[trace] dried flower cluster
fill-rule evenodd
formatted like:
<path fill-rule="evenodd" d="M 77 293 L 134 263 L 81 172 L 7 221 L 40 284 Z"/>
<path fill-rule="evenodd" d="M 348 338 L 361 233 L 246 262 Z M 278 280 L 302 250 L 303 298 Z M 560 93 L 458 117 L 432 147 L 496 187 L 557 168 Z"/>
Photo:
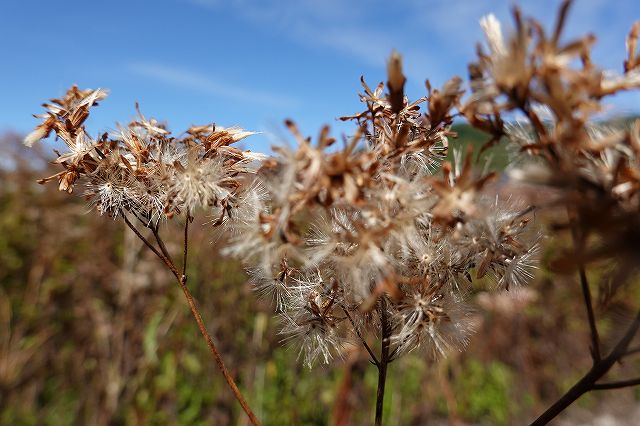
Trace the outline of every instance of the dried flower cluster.
<path fill-rule="evenodd" d="M 250 181 L 258 163 L 264 156 L 235 148 L 232 144 L 252 134 L 239 128 L 223 128 L 210 125 L 190 127 L 181 138 L 173 137 L 165 126 L 152 119 L 147 119 L 138 111 L 138 117 L 126 127 L 121 127 L 110 135 L 106 133 L 95 139 L 89 136 L 83 126 L 91 108 L 108 95 L 104 90 L 80 90 L 74 86 L 61 98 L 44 105 L 46 113 L 39 116 L 44 121 L 23 141 L 29 146 L 46 137 L 53 131 L 70 149 L 55 160 L 65 170 L 38 182 L 43 183 L 58 179 L 60 191 L 72 192 L 75 185 L 83 185 L 87 201 L 101 213 L 122 219 L 134 233 L 165 265 L 175 277 L 188 303 L 192 313 L 215 361 L 232 391 L 253 425 L 258 425 L 259 421 L 240 392 L 207 330 L 187 285 L 188 231 L 197 209 L 215 218 L 213 224 L 218 225 L 233 214 L 233 207 L 237 205 L 236 194 Z M 181 273 L 166 246 L 160 234 L 161 219 L 184 216 L 184 247 Z M 138 228 L 150 229 L 155 241 L 146 238 Z M 137 219 L 135 226 L 129 217 Z"/>
<path fill-rule="evenodd" d="M 638 270 L 640 232 L 640 119 L 629 125 L 603 121 L 598 114 L 604 112 L 604 97 L 640 88 L 640 65 L 638 47 L 640 21 L 634 24 L 626 40 L 627 56 L 620 73 L 604 71 L 592 63 L 590 52 L 596 38 L 590 35 L 567 42 L 561 41 L 565 20 L 572 1 L 566 0 L 561 4 L 554 31 L 549 35 L 536 20 L 523 18 L 517 8 L 514 12 L 515 30 L 508 38 L 504 38 L 498 21 L 491 15 L 481 21 L 489 48 L 488 53 L 478 48 L 478 61 L 469 65 L 471 95 L 460 109 L 470 124 L 493 135 L 490 144 L 505 137 L 520 151 L 522 158 L 514 163 L 510 173 L 516 179 L 542 186 L 556 194 L 541 207 L 559 207 L 564 213 L 555 225 L 556 230 L 570 229 L 574 247 L 556 261 L 554 267 L 561 271 L 578 271 L 591 337 L 592 369 L 547 410 L 531 425 L 545 425 L 582 395 L 592 390 L 621 388 L 640 384 L 640 378 L 599 383 L 616 363 L 638 351 L 628 348 L 640 329 L 640 312 L 634 298 L 625 298 L 625 292 Z M 624 326 L 616 343 L 609 348 L 602 345 L 596 319 L 616 297 L 634 319 Z M 599 282 L 596 307 L 587 273 L 587 266 L 596 260 L 607 266 Z M 514 122 L 505 124 L 502 117 L 515 114 L 519 118 Z"/>
<path fill-rule="evenodd" d="M 527 232 L 527 209 L 515 209 L 511 204 L 481 193 L 494 174 L 478 175 L 472 170 L 471 155 L 458 153 L 454 164 L 444 161 L 451 135 L 452 112 L 462 96 L 461 79 L 453 78 L 438 91 L 427 84 L 428 95 L 410 103 L 404 95 L 404 79 L 399 55 L 393 54 L 389 62 L 388 94 L 382 83 L 373 90 L 363 81 L 365 111 L 342 119 L 355 121 L 359 131 L 339 149 L 325 127 L 315 145 L 301 135 L 293 122 L 287 123 L 296 139 L 297 148 L 275 147 L 276 157 L 265 159 L 255 180 L 249 178 L 263 156 L 229 146 L 252 133 L 235 128 L 191 127 L 182 138 L 173 138 L 163 125 L 138 113 L 138 118 L 115 132 L 92 140 L 83 126 L 91 107 L 106 97 L 106 91 L 70 89 L 63 99 L 52 99 L 40 125 L 24 141 L 29 145 L 53 132 L 70 148 L 56 160 L 65 170 L 41 181 L 58 180 L 60 190 L 71 192 L 78 181 L 83 183 L 87 199 L 98 211 L 115 217 L 129 213 L 146 225 L 156 224 L 160 218 L 183 214 L 191 218 L 197 208 L 207 208 L 217 224 L 225 223 L 231 234 L 226 252 L 248 262 L 256 291 L 273 298 L 283 321 L 283 339 L 299 342 L 306 365 L 329 360 L 348 343 L 356 343 L 364 335 L 380 335 L 382 316 L 389 324 L 382 337 L 389 342 L 393 356 L 421 346 L 433 356 L 464 347 L 472 327 L 464 297 L 473 276 L 491 275 L 502 289 L 522 285 L 532 278 L 537 243 Z"/>
<path fill-rule="evenodd" d="M 446 161 L 455 109 L 473 126 L 491 135 L 487 147 L 504 139 L 520 153 L 509 169 L 511 177 L 552 188 L 560 195 L 543 207 L 562 205 L 568 213 L 568 222 L 557 226 L 571 229 L 576 248 L 565 264 L 579 268 L 592 335 L 595 377 L 582 392 L 598 388 L 595 384 L 624 353 L 640 325 L 640 313 L 614 351 L 602 359 L 584 264 L 595 259 L 616 259 L 615 277 L 600 288 L 600 298 L 609 299 L 637 268 L 640 230 L 640 120 L 629 126 L 604 125 L 597 121 L 605 96 L 640 88 L 639 22 L 632 29 L 627 40 L 628 55 L 620 74 L 601 71 L 589 58 L 596 37 L 590 35 L 567 43 L 560 40 L 571 0 L 563 1 L 553 33 L 547 34 L 541 24 L 514 11 L 515 31 L 506 39 L 494 15 L 482 18 L 488 49 L 479 46 L 477 61 L 469 65 L 469 95 L 463 99 L 463 80 L 455 76 L 437 90 L 426 83 L 427 95 L 412 102 L 405 96 L 401 57 L 394 52 L 388 62 L 388 82 L 371 89 L 362 79 L 364 112 L 341 118 L 355 123 L 356 134 L 337 143 L 325 126 L 315 142 L 303 136 L 292 121 L 286 122 L 295 140 L 295 147 L 279 146 L 272 157 L 240 150 L 230 145 L 252 134 L 237 128 L 191 127 L 182 138 L 173 138 L 164 126 L 143 116 L 112 133 L 92 139 L 82 126 L 92 106 L 106 97 L 106 91 L 70 89 L 63 99 L 52 99 L 40 125 L 24 140 L 29 146 L 53 132 L 70 148 L 56 160 L 65 170 L 41 181 L 58 180 L 60 190 L 71 192 L 81 182 L 88 200 L 100 212 L 125 219 L 131 214 L 154 233 L 158 249 L 135 231 L 172 271 L 185 292 L 194 315 L 229 384 L 253 423 L 257 422 L 226 371 L 187 290 L 185 270 L 180 275 L 158 234 L 159 219 L 186 215 L 184 261 L 186 266 L 188 223 L 197 209 L 203 209 L 229 232 L 225 253 L 245 261 L 256 292 L 273 300 L 282 323 L 283 340 L 297 343 L 305 365 L 329 361 L 348 345 L 363 345 L 380 372 L 375 424 L 380 424 L 387 364 L 401 354 L 421 347 L 431 357 L 464 347 L 473 328 L 467 298 L 473 278 L 491 277 L 499 290 L 522 286 L 533 278 L 540 235 L 530 224 L 532 207 L 495 196 L 494 173 L 480 173 L 473 167 L 471 151 L 454 150 L 453 161 Z M 372 336 L 380 340 L 380 353 L 377 357 L 369 344 Z M 540 419 L 552 419 L 561 404 Z M 570 403 L 581 394 L 564 398 Z"/>
<path fill-rule="evenodd" d="M 81 90 L 74 86 L 60 99 L 54 99 L 44 105 L 46 112 L 38 117 L 44 120 L 24 141 L 29 147 L 52 132 L 70 149 L 54 160 L 65 169 L 53 176 L 41 180 L 41 184 L 57 178 L 60 191 L 72 192 L 76 184 L 80 182 L 90 203 L 101 213 L 115 217 L 123 213 L 130 213 L 146 223 L 157 223 L 160 218 L 182 214 L 191 215 L 197 207 L 211 209 L 221 222 L 230 211 L 228 201 L 240 186 L 244 175 L 254 172 L 253 163 L 263 156 L 233 148 L 232 144 L 252 134 L 237 128 L 217 128 L 213 125 L 191 127 L 182 138 L 173 138 L 168 130 L 154 119 L 147 119 L 138 111 L 137 119 L 109 134 L 105 133 L 93 140 L 87 133 L 84 127 L 90 108 L 108 96 L 105 90 Z"/>
<path fill-rule="evenodd" d="M 325 127 L 314 144 L 302 135 L 291 121 L 287 123 L 297 142 L 296 148 L 275 147 L 276 156 L 264 164 L 253 187 L 244 193 L 236 213 L 227 224 L 232 234 L 227 252 L 248 262 L 256 291 L 273 298 L 283 322 L 282 335 L 300 344 L 304 363 L 327 362 L 347 344 L 359 344 L 363 336 L 379 335 L 389 344 L 390 358 L 420 346 L 433 355 L 464 347 L 472 327 L 465 296 L 473 276 L 491 275 L 502 289 L 524 284 L 532 277 L 537 246 L 535 236 L 528 232 L 528 210 L 517 209 L 508 203 L 483 194 L 483 190 L 493 175 L 477 175 L 472 170 L 471 155 L 457 155 L 456 165 L 445 161 L 452 120 L 452 111 L 462 95 L 460 78 L 453 78 L 438 91 L 427 84 L 428 95 L 410 103 L 403 93 L 404 81 L 399 54 L 389 60 L 387 94 L 382 83 L 373 90 L 363 81 L 365 111 L 342 119 L 355 121 L 359 130 L 339 148 Z"/>
<path fill-rule="evenodd" d="M 489 49 L 488 53 L 479 48 L 477 61 L 469 66 L 472 94 L 460 109 L 471 124 L 492 134 L 494 142 L 505 136 L 523 154 L 511 169 L 510 176 L 527 182 L 551 187 L 561 195 L 552 202 L 568 209 L 571 223 L 566 226 L 578 234 L 578 252 L 571 255 L 571 264 L 616 256 L 624 265 L 625 274 L 637 266 L 637 256 L 640 203 L 640 119 L 631 124 L 599 120 L 597 115 L 606 112 L 603 97 L 640 88 L 640 64 L 638 48 L 640 21 L 633 26 L 626 43 L 628 55 L 621 73 L 599 69 L 590 59 L 590 52 L 596 37 L 590 35 L 564 43 L 560 41 L 570 2 L 566 1 L 562 4 L 554 32 L 548 35 L 537 21 L 523 18 L 517 9 L 514 13 L 515 31 L 507 38 L 503 37 L 500 24 L 493 15 L 483 18 L 482 23 Z M 589 249 L 585 248 L 586 238 L 596 233 L 600 240 Z M 505 123 L 501 117 L 510 113 L 518 114 L 515 122 Z"/>

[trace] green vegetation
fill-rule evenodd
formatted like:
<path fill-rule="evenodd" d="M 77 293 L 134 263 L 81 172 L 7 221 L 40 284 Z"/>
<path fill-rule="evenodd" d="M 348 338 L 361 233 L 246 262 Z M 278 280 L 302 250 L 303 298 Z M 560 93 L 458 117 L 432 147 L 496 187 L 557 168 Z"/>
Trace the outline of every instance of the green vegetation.
<path fill-rule="evenodd" d="M 68 197 L 55 191 L 44 191 L 34 180 L 43 173 L 22 166 L 10 171 L 0 171 L 0 398 L 0 423 L 17 425 L 126 424 L 170 424 L 175 425 L 236 424 L 243 415 L 211 360 L 177 288 L 155 258 L 144 251 L 136 240 L 127 237 L 121 225 L 105 216 L 88 215 L 80 197 Z M 456 368 L 448 367 L 440 379 L 438 367 L 413 354 L 392 364 L 385 407 L 385 424 L 416 424 L 453 413 L 466 420 L 488 424 L 518 424 L 560 391 L 549 383 L 571 383 L 576 367 L 590 365 L 584 348 L 588 339 L 584 323 L 568 324 L 568 318 L 581 309 L 576 285 L 552 285 L 545 274 L 535 288 L 549 296 L 523 310 L 504 313 L 481 306 L 485 320 Z M 246 284 L 246 277 L 236 262 L 220 262 L 216 242 L 194 232 L 190 282 L 211 333 L 215 336 L 238 382 L 265 425 L 322 425 L 328 423 L 345 376 L 351 374 L 351 424 L 369 423 L 377 377 L 363 353 L 354 364 L 338 360 L 332 366 L 310 370 L 302 366 L 294 348 L 281 346 L 269 305 L 257 302 Z M 464 126 L 456 128 L 460 135 L 481 145 L 481 138 Z M 443 395 L 443 382 L 453 391 L 454 405 L 448 408 Z M 563 307 L 550 314 L 545 307 L 551 303 Z M 536 360 L 528 369 L 523 369 L 521 359 Z M 556 332 L 566 326 L 571 335 Z M 180 250 L 175 242 L 168 249 Z M 588 404 L 596 404 L 599 393 Z"/>

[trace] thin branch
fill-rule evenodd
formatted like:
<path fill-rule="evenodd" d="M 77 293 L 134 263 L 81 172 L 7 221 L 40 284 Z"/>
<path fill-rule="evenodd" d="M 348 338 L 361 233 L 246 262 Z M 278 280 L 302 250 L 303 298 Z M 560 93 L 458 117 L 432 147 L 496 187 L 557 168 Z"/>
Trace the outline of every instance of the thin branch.
<path fill-rule="evenodd" d="M 159 223 L 156 223 L 156 224 L 150 227 L 160 249 L 166 258 L 170 260 L 173 265 L 173 262 L 171 256 L 168 251 L 162 239 L 159 234 Z M 177 274 L 177 270 L 174 265 L 174 269 L 176 269 Z"/>
<path fill-rule="evenodd" d="M 258 420 L 241 393 L 233 378 L 227 369 L 219 352 L 207 330 L 201 315 L 196 305 L 192 295 L 186 284 L 187 279 L 185 274 L 180 275 L 171 259 L 162 239 L 159 234 L 157 225 L 150 227 L 161 251 L 160 251 L 150 243 L 128 219 L 122 210 L 122 215 L 126 224 L 144 244 L 156 254 L 165 264 L 171 271 L 176 278 L 184 294 L 193 316 L 203 337 L 206 341 L 210 351 L 219 369 L 222 373 L 229 387 L 247 415 L 252 425 L 257 426 L 260 424 Z M 185 228 L 185 246 L 184 259 L 186 268 L 186 261 L 187 251 L 186 246 L 188 242 L 186 238 L 188 231 L 187 225 Z"/>
<path fill-rule="evenodd" d="M 597 328 L 590 290 L 584 265 L 580 260 L 579 272 L 583 296 L 587 313 L 591 337 L 591 350 L 593 359 L 596 363 L 601 360 L 599 334 Z"/>
<path fill-rule="evenodd" d="M 570 215 L 572 234 L 575 248 L 577 252 L 580 282 L 589 324 L 591 339 L 591 352 L 594 364 L 600 361 L 601 359 L 599 334 L 597 328 L 590 289 L 583 260 L 584 239 L 580 234 L 574 218 Z"/>
<path fill-rule="evenodd" d="M 220 354 L 207 330 L 189 289 L 186 287 L 186 277 L 178 281 L 179 282 L 191 310 L 192 314 L 196 321 L 202 335 L 204 337 L 218 367 L 222 373 L 229 387 L 247 415 L 252 425 L 256 426 L 260 424 L 257 418 L 250 408 L 236 384 L 235 381 L 227 369 Z"/>
<path fill-rule="evenodd" d="M 358 327 L 356 325 L 352 318 L 348 312 L 345 308 L 342 308 L 353 327 L 368 353 L 371 358 L 372 362 L 379 368 L 380 364 L 377 358 L 371 349 L 366 341 L 361 334 Z"/>
<path fill-rule="evenodd" d="M 533 126 L 535 138 L 540 142 L 547 138 L 547 131 L 542 121 L 536 113 L 531 108 L 526 102 L 519 101 L 519 108 L 527 117 Z"/>
<path fill-rule="evenodd" d="M 601 390 L 616 389 L 640 385 L 640 378 L 631 379 L 622 381 L 604 383 L 594 384 L 592 388 L 594 390 Z"/>
<path fill-rule="evenodd" d="M 180 276 L 177 271 L 170 259 L 166 257 L 161 253 L 158 250 L 149 240 L 142 235 L 139 231 L 129 220 L 123 210 L 121 213 L 124 219 L 125 223 L 145 245 L 155 254 L 161 259 L 170 270 L 176 278 L 180 281 Z"/>
<path fill-rule="evenodd" d="M 531 426 L 541 426 L 547 424 L 585 393 L 590 391 L 596 389 L 596 381 L 600 380 L 610 369 L 613 365 L 623 357 L 627 351 L 629 345 L 640 327 L 640 310 L 631 323 L 623 337 L 618 342 L 614 348 L 608 356 L 595 363 L 589 372 L 573 386 L 559 399 L 532 423 Z"/>
<path fill-rule="evenodd" d="M 383 409 L 383 405 L 385 389 L 387 368 L 389 359 L 391 328 L 388 315 L 385 296 L 382 296 L 380 300 L 380 306 L 381 332 L 382 344 L 380 360 L 378 367 L 378 382 L 376 403 L 375 426 L 382 426 Z"/>
<path fill-rule="evenodd" d="M 627 351 L 629 345 L 640 327 L 640 311 L 638 311 L 635 318 L 631 323 L 625 334 L 614 348 L 611 353 L 607 358 L 615 357 L 615 360 L 611 364 L 618 360 L 617 359 L 622 357 Z"/>
<path fill-rule="evenodd" d="M 636 346 L 638 347 L 631 348 L 626 351 L 624 355 L 625 356 L 634 355 L 632 354 L 640 353 L 640 346 Z"/>
<path fill-rule="evenodd" d="M 187 215 L 184 230 L 184 237 L 183 258 L 183 262 L 182 277 L 186 280 L 187 263 L 188 253 L 188 235 L 189 225 L 191 218 L 191 217 L 188 213 Z"/>
<path fill-rule="evenodd" d="M 138 213 L 131 211 L 128 212 L 133 215 L 144 227 L 148 229 L 153 230 L 153 228 L 151 224 L 152 223 L 152 219 L 148 216 L 141 218 Z M 156 226 L 158 225 L 156 222 Z"/>
<path fill-rule="evenodd" d="M 559 14 L 554 31 L 552 41 L 553 45 L 557 47 L 559 42 L 560 36 L 565 25 L 566 18 L 570 7 L 572 3 L 572 0 L 564 0 L 560 7 Z"/>

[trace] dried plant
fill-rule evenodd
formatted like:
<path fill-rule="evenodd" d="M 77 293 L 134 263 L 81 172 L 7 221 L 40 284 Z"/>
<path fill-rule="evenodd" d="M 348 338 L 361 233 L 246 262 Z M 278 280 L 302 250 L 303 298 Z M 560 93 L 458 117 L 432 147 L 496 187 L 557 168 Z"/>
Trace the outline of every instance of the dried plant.
<path fill-rule="evenodd" d="M 621 73 L 607 72 L 600 69 L 591 61 L 590 52 L 596 38 L 592 35 L 562 43 L 561 37 L 571 1 L 564 1 L 561 5 L 553 32 L 549 35 L 536 20 L 523 18 L 519 10 L 514 10 L 515 31 L 507 38 L 503 38 L 500 23 L 491 15 L 481 20 L 490 52 L 478 48 L 478 61 L 469 65 L 471 95 L 460 109 L 471 124 L 492 134 L 491 143 L 505 137 L 518 148 L 523 157 L 510 171 L 514 178 L 553 189 L 558 195 L 541 208 L 566 210 L 566 218 L 553 226 L 555 231 L 569 230 L 575 246 L 555 262 L 556 271 L 578 271 L 591 334 L 591 349 L 593 364 L 591 370 L 533 424 L 546 424 L 580 396 L 591 390 L 616 388 L 640 384 L 640 379 L 606 383 L 598 383 L 614 364 L 636 351 L 628 348 L 640 326 L 640 312 L 636 303 L 627 303 L 628 309 L 638 311 L 627 329 L 607 353 L 602 350 L 596 319 L 596 312 L 586 270 L 587 265 L 606 264 L 612 272 L 603 277 L 598 289 L 599 308 L 604 311 L 637 272 L 640 216 L 640 119 L 629 126 L 606 125 L 598 122 L 596 115 L 604 111 L 606 97 L 621 92 L 640 88 L 640 64 L 638 60 L 638 38 L 640 31 L 640 21 L 634 25 L 627 39 L 628 55 Z M 515 122 L 505 124 L 503 116 L 513 112 L 521 114 Z"/>
<path fill-rule="evenodd" d="M 382 84 L 372 91 L 363 80 L 365 111 L 343 119 L 355 121 L 359 131 L 338 150 L 327 128 L 323 129 L 315 146 L 301 135 L 292 121 L 287 123 L 296 139 L 297 148 L 276 147 L 276 156 L 265 160 L 256 175 L 256 163 L 264 157 L 229 146 L 250 134 L 239 129 L 217 129 L 213 126 L 191 127 L 182 138 L 173 138 L 163 125 L 140 114 L 137 119 L 113 134 L 91 139 L 83 125 L 92 106 L 106 97 L 106 91 L 70 89 L 63 99 L 52 100 L 40 126 L 24 140 L 29 146 L 53 131 L 70 149 L 55 160 L 64 170 L 40 182 L 58 179 L 60 190 L 70 192 L 80 183 L 90 204 L 99 212 L 122 220 L 162 260 L 180 284 L 209 347 L 245 411 L 255 420 L 221 361 L 186 286 L 185 268 L 188 251 L 188 226 L 199 208 L 214 216 L 214 226 L 223 223 L 231 234 L 226 252 L 239 257 L 251 265 L 250 273 L 257 292 L 273 297 L 283 322 L 282 340 L 300 345 L 300 354 L 307 365 L 330 360 L 348 345 L 362 344 L 379 370 L 376 422 L 381 423 L 387 364 L 402 354 L 421 347 L 431 358 L 465 346 L 473 326 L 465 300 L 475 267 L 477 276 L 492 275 L 498 288 L 523 285 L 533 276 L 534 260 L 538 247 L 536 234 L 528 232 L 528 208 L 517 209 L 508 202 L 482 194 L 493 174 L 478 175 L 472 170 L 471 155 L 457 155 L 454 164 L 445 161 L 452 120 L 451 111 L 462 95 L 460 79 L 454 78 L 438 91 L 427 85 L 428 95 L 410 103 L 403 94 L 404 80 L 399 54 L 393 54 L 389 62 L 388 94 Z M 159 233 L 161 222 L 176 216 L 185 216 L 183 270 L 179 272 Z M 151 231 L 155 245 L 136 228 L 130 218 Z M 368 342 L 372 336 L 380 339 L 381 353 L 377 357 Z M 420 112 L 421 103 L 428 105 L 424 114 Z"/>
<path fill-rule="evenodd" d="M 405 95 L 401 57 L 395 51 L 388 61 L 386 90 L 382 82 L 372 90 L 362 78 L 364 111 L 341 119 L 355 124 L 355 134 L 338 143 L 325 126 L 315 142 L 304 136 L 292 121 L 286 122 L 295 140 L 295 146 L 276 146 L 272 157 L 236 149 L 232 144 L 252 134 L 237 128 L 192 127 L 181 137 L 172 137 L 164 125 L 142 116 L 113 133 L 91 138 L 83 126 L 91 107 L 106 97 L 106 91 L 70 89 L 64 97 L 47 104 L 42 124 L 24 140 L 29 146 L 53 132 L 70 148 L 55 161 L 64 170 L 40 182 L 57 180 L 63 192 L 81 185 L 88 202 L 99 212 L 123 221 L 174 275 L 222 373 L 253 424 L 258 423 L 226 369 L 187 288 L 188 229 L 195 214 L 205 212 L 228 233 L 224 254 L 243 260 L 257 294 L 272 299 L 281 322 L 282 341 L 297 346 L 300 360 L 310 367 L 319 362 L 327 363 L 360 346 L 378 370 L 375 423 L 380 426 L 388 364 L 407 352 L 422 350 L 429 360 L 464 348 L 475 326 L 468 301 L 474 280 L 489 277 L 498 291 L 524 286 L 533 279 L 541 240 L 539 229 L 530 224 L 534 210 L 555 211 L 553 231 L 570 230 L 574 248 L 553 262 L 557 271 L 578 271 L 592 339 L 593 368 L 533 424 L 546 424 L 586 391 L 638 385 L 639 379 L 605 383 L 598 382 L 617 361 L 639 351 L 630 345 L 640 326 L 640 312 L 608 354 L 602 350 L 586 266 L 605 261 L 611 271 L 597 290 L 602 310 L 629 286 L 638 264 L 640 189 L 640 120 L 629 127 L 606 126 L 596 120 L 607 96 L 640 87 L 639 24 L 634 26 L 627 40 L 628 54 L 621 74 L 603 73 L 589 58 L 594 35 L 566 43 L 560 40 L 571 1 L 564 1 L 553 32 L 548 36 L 541 24 L 514 11 L 515 32 L 505 40 L 499 22 L 491 15 L 481 20 L 489 50 L 479 46 L 477 61 L 469 65 L 469 96 L 464 97 L 463 80 L 455 76 L 437 90 L 427 80 L 425 96 L 411 102 Z M 497 196 L 491 183 L 496 174 L 476 171 L 471 150 L 453 149 L 453 161 L 447 161 L 447 151 L 456 134 L 450 129 L 457 114 L 491 136 L 486 148 L 504 139 L 519 152 L 509 171 L 511 178 L 552 188 L 557 197 L 535 207 L 509 197 Z M 182 270 L 178 270 L 160 235 L 161 223 L 182 216 L 185 225 Z M 567 218 L 558 220 L 558 207 Z M 139 227 L 150 230 L 147 239 Z"/>
<path fill-rule="evenodd" d="M 59 190 L 71 193 L 76 185 L 83 185 L 85 198 L 99 213 L 122 219 L 135 234 L 165 265 L 175 277 L 185 296 L 195 320 L 230 388 L 253 424 L 259 424 L 257 419 L 242 396 L 206 328 L 187 285 L 188 231 L 195 214 L 205 209 L 216 218 L 214 223 L 220 223 L 233 212 L 230 201 L 247 178 L 256 171 L 251 164 L 262 157 L 236 148 L 230 145 L 252 134 L 237 128 L 217 128 L 213 125 L 190 127 L 182 138 L 174 138 L 163 125 L 152 119 L 147 119 L 138 111 L 138 118 L 110 135 L 106 133 L 94 139 L 87 134 L 83 123 L 89 116 L 89 109 L 107 96 L 105 90 L 80 90 L 74 85 L 62 99 L 55 99 L 44 105 L 47 113 L 37 116 L 44 120 L 24 141 L 29 147 L 52 132 L 65 143 L 69 151 L 59 155 L 55 162 L 63 167 L 62 171 L 38 182 L 59 181 Z M 184 217 L 184 247 L 181 272 L 179 271 L 160 234 L 160 227 L 163 221 L 178 216 Z M 138 227 L 146 228 L 152 233 L 148 239 Z"/>
<path fill-rule="evenodd" d="M 365 112 L 342 118 L 357 123 L 357 133 L 338 147 L 325 126 L 315 143 L 302 136 L 293 122 L 286 122 L 298 145 L 294 148 L 275 147 L 276 156 L 263 164 L 254 184 L 241 193 L 236 212 L 226 223 L 232 236 L 226 252 L 246 261 L 256 292 L 272 298 L 281 319 L 283 340 L 299 346 L 300 357 L 308 367 L 319 361 L 325 363 L 344 352 L 346 345 L 362 345 L 379 371 L 376 424 L 381 422 L 387 365 L 402 354 L 420 348 L 431 358 L 464 348 L 474 327 L 466 301 L 472 277 L 492 276 L 498 289 L 523 285 L 532 278 L 538 246 L 537 235 L 528 228 L 530 210 L 490 196 L 482 192 L 494 174 L 477 175 L 472 169 L 471 155 L 457 155 L 454 164 L 444 161 L 451 133 L 452 111 L 462 95 L 461 80 L 455 77 L 438 90 L 427 84 L 428 95 L 411 103 L 404 95 L 404 81 L 399 54 L 395 53 L 389 59 L 387 93 L 382 83 L 372 90 L 363 80 Z M 372 338 L 380 341 L 380 355 L 374 354 Z"/>

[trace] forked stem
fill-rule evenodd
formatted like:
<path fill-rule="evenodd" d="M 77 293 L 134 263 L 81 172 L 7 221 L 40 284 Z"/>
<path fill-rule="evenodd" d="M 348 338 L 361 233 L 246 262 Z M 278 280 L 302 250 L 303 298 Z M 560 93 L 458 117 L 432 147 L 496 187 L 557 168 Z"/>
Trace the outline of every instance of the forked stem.
<path fill-rule="evenodd" d="M 640 380 L 636 379 L 605 383 L 596 383 L 604 377 L 615 363 L 634 352 L 634 350 L 629 350 L 629 345 L 637 333 L 640 326 L 640 310 L 636 315 L 624 335 L 618 342 L 614 348 L 606 357 L 602 357 L 599 333 L 597 328 L 590 289 L 583 258 L 585 242 L 585 237 L 580 233 L 580 229 L 576 221 L 577 213 L 568 210 L 573 240 L 578 259 L 578 267 L 581 287 L 589 325 L 591 341 L 591 353 L 593 361 L 593 367 L 561 397 L 530 425 L 534 426 L 545 425 L 552 420 L 583 395 L 591 391 L 598 390 L 614 389 L 633 386 L 640 384 Z"/>
<path fill-rule="evenodd" d="M 541 426 L 547 424 L 579 398 L 589 391 L 634 386 L 640 384 L 640 381 L 636 379 L 632 380 L 607 384 L 596 384 L 611 368 L 617 362 L 623 358 L 627 352 L 630 343 L 640 328 L 640 311 L 636 316 L 628 328 L 625 334 L 618 342 L 614 348 L 608 356 L 594 363 L 593 367 L 573 386 L 559 399 L 532 423 L 531 426 Z"/>
<path fill-rule="evenodd" d="M 256 426 L 260 424 L 257 418 L 252 411 L 225 365 L 222 358 L 205 326 L 204 322 L 191 293 L 187 286 L 186 265 L 188 250 L 188 225 L 191 217 L 187 217 L 184 233 L 184 246 L 183 257 L 184 255 L 183 274 L 179 273 L 168 252 L 159 234 L 158 227 L 148 226 L 152 231 L 160 249 L 156 248 L 148 239 L 143 236 L 135 226 L 131 223 L 123 212 L 123 217 L 126 224 L 135 234 L 157 257 L 161 259 L 176 278 L 179 285 L 186 299 L 195 320 L 202 335 L 206 341 L 210 351 L 219 369 L 222 373 L 229 387 L 247 415 L 252 425 Z"/>
<path fill-rule="evenodd" d="M 374 365 L 379 366 L 379 362 L 377 358 L 368 344 L 366 340 L 362 335 L 359 329 L 350 315 L 347 309 L 343 308 L 344 313 L 354 328 L 356 334 L 367 351 L 370 357 L 371 361 Z"/>

